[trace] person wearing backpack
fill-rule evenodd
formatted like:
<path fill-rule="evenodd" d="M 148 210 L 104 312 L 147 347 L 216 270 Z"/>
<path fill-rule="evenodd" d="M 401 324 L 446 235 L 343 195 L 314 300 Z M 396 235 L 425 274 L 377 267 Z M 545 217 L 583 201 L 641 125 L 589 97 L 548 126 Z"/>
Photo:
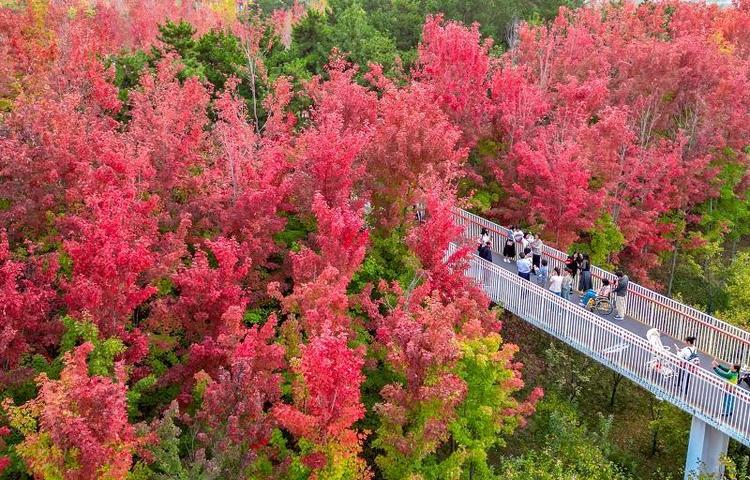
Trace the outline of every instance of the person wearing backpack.
<path fill-rule="evenodd" d="M 690 376 L 688 371 L 693 371 L 696 366 L 700 366 L 700 357 L 695 346 L 696 337 L 692 336 L 685 337 L 686 346 L 680 350 L 675 344 L 676 355 L 683 361 L 681 366 L 685 368 L 679 369 L 677 384 L 677 388 L 680 389 L 683 378 L 685 376 L 685 392 L 687 395 Z"/>

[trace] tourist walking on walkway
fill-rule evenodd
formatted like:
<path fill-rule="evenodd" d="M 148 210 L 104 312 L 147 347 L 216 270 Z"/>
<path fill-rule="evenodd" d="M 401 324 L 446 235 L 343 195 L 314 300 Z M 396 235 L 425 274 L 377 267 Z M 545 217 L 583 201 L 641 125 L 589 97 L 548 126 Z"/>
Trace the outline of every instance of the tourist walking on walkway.
<path fill-rule="evenodd" d="M 545 286 L 549 276 L 549 271 L 548 262 L 546 259 L 541 261 L 541 265 L 536 271 L 536 278 L 537 284 L 543 287 Z"/>
<path fill-rule="evenodd" d="M 414 205 L 415 217 L 417 223 L 424 223 L 426 219 L 426 208 L 424 204 L 420 202 Z"/>
<path fill-rule="evenodd" d="M 697 349 L 695 345 L 696 337 L 690 336 L 685 338 L 686 346 L 680 350 L 675 344 L 676 355 L 682 360 L 682 367 L 678 373 L 677 387 L 680 388 L 683 378 L 685 379 L 685 393 L 687 393 L 689 384 L 690 376 L 688 371 L 692 372 L 700 363 L 700 358 Z"/>
<path fill-rule="evenodd" d="M 712 366 L 715 373 L 726 380 L 730 384 L 737 385 L 739 380 L 740 368 L 741 368 L 739 364 L 735 364 L 731 370 L 728 368 L 720 364 L 714 360 Z M 734 404 L 734 397 L 732 394 L 732 387 L 726 386 L 727 391 L 724 396 L 723 404 L 722 417 L 727 417 L 732 416 Z"/>
<path fill-rule="evenodd" d="M 555 267 L 549 280 L 550 281 L 549 290 L 553 293 L 559 296 L 562 296 L 562 289 L 563 277 L 561 274 L 559 267 Z"/>
<path fill-rule="evenodd" d="M 590 260 L 588 254 L 583 254 L 582 259 L 580 265 L 580 277 L 579 281 L 578 290 L 582 292 L 586 292 L 591 289 L 593 289 L 593 285 L 591 273 L 591 265 Z"/>
<path fill-rule="evenodd" d="M 541 238 L 537 237 L 531 242 L 530 246 L 532 251 L 532 265 L 535 273 L 540 268 L 541 264 L 541 259 L 544 245 Z"/>
<path fill-rule="evenodd" d="M 503 261 L 510 264 L 513 259 L 514 261 L 516 256 L 515 241 L 513 238 L 512 234 L 506 239 L 503 251 Z"/>
<path fill-rule="evenodd" d="M 614 290 L 615 294 L 615 305 L 617 313 L 616 312 L 615 320 L 623 320 L 626 314 L 627 298 L 627 293 L 629 280 L 628 276 L 624 274 L 620 271 L 616 271 L 615 274 L 617 278 Z"/>
<path fill-rule="evenodd" d="M 573 278 L 569 269 L 565 268 L 563 272 L 562 291 L 561 295 L 565 300 L 570 300 L 572 291 L 573 282 Z"/>
<path fill-rule="evenodd" d="M 483 259 L 491 263 L 492 263 L 492 255 L 491 244 L 488 240 L 487 242 L 479 247 L 478 252 L 478 256 Z M 484 268 L 480 271 L 482 271 L 482 284 L 486 283 L 491 278 L 489 269 Z"/>
<path fill-rule="evenodd" d="M 531 268 L 531 261 L 523 252 L 519 256 L 519 260 L 516 262 L 518 275 L 527 280 L 530 280 Z"/>

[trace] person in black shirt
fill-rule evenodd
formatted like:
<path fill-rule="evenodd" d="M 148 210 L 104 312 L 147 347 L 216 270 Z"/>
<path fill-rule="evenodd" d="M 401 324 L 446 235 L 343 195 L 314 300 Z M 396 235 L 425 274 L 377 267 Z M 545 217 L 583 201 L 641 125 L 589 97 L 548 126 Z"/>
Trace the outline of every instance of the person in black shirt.
<path fill-rule="evenodd" d="M 593 284 L 591 274 L 591 263 L 588 254 L 583 254 L 582 259 L 580 265 L 580 276 L 579 283 L 578 287 L 579 291 L 585 292 L 593 288 Z"/>
<path fill-rule="evenodd" d="M 492 263 L 492 257 L 491 244 L 488 240 L 484 245 L 479 248 L 479 250 L 478 255 L 482 258 Z"/>

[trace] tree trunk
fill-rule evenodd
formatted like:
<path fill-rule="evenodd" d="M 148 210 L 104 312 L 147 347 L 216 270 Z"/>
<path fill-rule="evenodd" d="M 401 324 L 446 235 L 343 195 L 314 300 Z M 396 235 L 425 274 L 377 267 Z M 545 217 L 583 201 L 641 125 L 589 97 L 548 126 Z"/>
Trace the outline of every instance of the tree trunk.
<path fill-rule="evenodd" d="M 609 405 L 610 409 L 614 406 L 618 387 L 624 376 L 616 372 L 613 372 L 613 384 L 611 392 L 610 401 Z"/>
<path fill-rule="evenodd" d="M 656 424 L 652 423 L 652 427 L 651 446 L 650 456 L 652 457 L 657 454 L 658 448 L 658 426 L 653 426 Z M 655 404 L 656 400 L 651 396 L 649 403 L 650 410 L 652 422 L 657 419 L 657 409 Z"/>
<path fill-rule="evenodd" d="M 670 271 L 670 275 L 668 285 L 667 296 L 671 297 L 672 294 L 673 284 L 675 273 L 679 247 L 676 245 L 673 253 Z"/>

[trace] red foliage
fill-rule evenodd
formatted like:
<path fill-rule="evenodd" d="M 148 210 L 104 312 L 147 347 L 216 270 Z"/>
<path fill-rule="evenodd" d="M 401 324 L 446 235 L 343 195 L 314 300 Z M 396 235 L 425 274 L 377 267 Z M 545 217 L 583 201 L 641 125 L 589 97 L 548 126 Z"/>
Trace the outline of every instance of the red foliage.
<path fill-rule="evenodd" d="M 270 406 L 278 402 L 281 396 L 281 369 L 285 367 L 283 346 L 273 344 L 276 322 L 275 318 L 270 318 L 261 328 L 255 327 L 248 330 L 244 338 L 235 349 L 231 356 L 229 368 L 220 370 L 215 381 L 210 382 L 204 393 L 201 409 L 195 419 L 201 423 L 202 443 L 210 444 L 220 452 L 232 445 L 245 445 L 244 462 L 250 462 L 255 458 L 256 452 L 269 442 L 272 429 L 275 425 L 275 420 L 269 410 Z"/>
<path fill-rule="evenodd" d="M 200 192 L 202 177 L 196 174 L 206 167 L 206 155 L 208 147 L 206 128 L 208 122 L 207 111 L 209 95 L 205 87 L 193 77 L 181 84 L 176 77 L 179 68 L 173 58 L 165 58 L 157 67 L 156 74 L 146 73 L 141 78 L 142 91 L 131 92 L 132 119 L 129 123 L 128 134 L 133 150 L 133 160 L 138 169 L 138 180 L 144 183 L 139 187 L 159 196 L 172 218 L 166 218 L 167 225 L 176 224 L 182 212 L 192 213 L 195 228 L 205 228 L 214 226 L 203 222 L 205 213 L 196 211 L 195 198 Z"/>
<path fill-rule="evenodd" d="M 283 146 L 276 142 L 259 138 L 253 125 L 247 122 L 247 112 L 244 100 L 234 94 L 234 82 L 229 82 L 226 91 L 219 96 L 215 105 L 219 118 L 214 127 L 214 136 L 220 149 L 220 153 L 211 173 L 214 177 L 213 194 L 204 199 L 204 210 L 216 213 L 225 236 L 234 236 L 242 242 L 242 255 L 254 266 L 269 267 L 268 257 L 278 250 L 273 238 L 285 225 L 284 219 L 278 215 L 290 190 L 290 183 L 286 178 L 289 167 L 284 155 Z"/>
<path fill-rule="evenodd" d="M 551 26 L 522 26 L 518 48 L 507 54 L 501 68 L 494 73 L 492 89 L 496 151 L 490 160 L 496 178 L 510 195 L 495 211 L 505 222 L 540 224 L 545 236 L 564 249 L 603 214 L 609 213 L 626 238 L 626 251 L 620 256 L 640 279 L 658 262 L 658 253 L 670 247 L 664 236 L 672 227 L 662 219 L 670 211 L 688 211 L 716 193 L 714 160 L 720 159 L 726 146 L 739 153 L 750 137 L 750 128 L 740 120 L 750 105 L 746 62 L 740 54 L 742 42 L 732 35 L 733 24 L 716 8 L 667 2 L 653 7 L 629 3 L 616 7 L 585 7 L 574 12 L 563 11 Z"/>
<path fill-rule="evenodd" d="M 334 267 L 346 284 L 364 259 L 369 235 L 364 225 L 363 212 L 353 210 L 341 206 L 329 207 L 322 195 L 316 193 L 312 208 L 317 220 L 317 231 L 313 237 L 318 253 L 306 247 L 293 256 L 293 268 L 294 280 L 298 285 L 314 279 L 327 267 Z"/>
<path fill-rule="evenodd" d="M 0 234 L 0 296 L 2 303 L 0 310 L 0 362 L 8 368 L 15 368 L 23 355 L 32 352 L 46 353 L 47 349 L 55 347 L 62 329 L 60 323 L 49 316 L 55 303 L 56 295 L 53 285 L 58 266 L 56 256 L 38 257 L 34 255 L 25 261 L 16 261 L 11 256 L 7 236 L 3 230 Z"/>
<path fill-rule="evenodd" d="M 396 226 L 405 220 L 406 208 L 414 204 L 419 194 L 417 189 L 424 178 L 437 177 L 449 182 L 457 178 L 469 151 L 458 147 L 461 132 L 449 122 L 447 117 L 434 101 L 432 89 L 416 84 L 403 89 L 388 89 L 380 100 L 380 119 L 375 128 L 372 139 L 364 154 L 367 172 L 367 188 L 371 191 L 373 209 L 384 226 Z"/>
<path fill-rule="evenodd" d="M 416 79 L 432 85 L 435 99 L 456 126 L 460 126 L 463 136 L 463 143 L 471 147 L 476 143 L 486 125 L 491 107 L 487 95 L 490 66 L 489 51 L 493 43 L 491 37 L 482 41 L 478 23 L 468 28 L 461 23 L 450 21 L 446 23 L 441 15 L 428 17 L 422 30 L 422 42 L 419 46 L 418 68 L 415 74 Z"/>
<path fill-rule="evenodd" d="M 69 239 L 64 242 L 64 248 L 73 264 L 71 280 L 64 282 L 65 300 L 71 314 L 79 318 L 90 317 L 104 337 L 113 336 L 122 336 L 129 325 L 133 310 L 156 292 L 156 287 L 142 284 L 144 275 L 157 262 L 151 249 L 157 229 L 153 201 L 140 201 L 132 194 L 109 189 L 100 196 L 89 196 L 86 201 L 88 209 L 87 215 L 72 216 L 67 220 L 73 232 Z"/>
<path fill-rule="evenodd" d="M 348 311 L 349 303 L 346 290 L 354 274 L 361 264 L 365 256 L 369 235 L 364 225 L 363 212 L 352 210 L 345 206 L 329 207 L 322 195 L 317 193 L 313 203 L 313 210 L 318 221 L 318 229 L 314 239 L 318 253 L 307 247 L 302 247 L 301 251 L 292 255 L 294 290 L 289 296 L 283 297 L 278 290 L 278 285 L 273 285 L 271 289 L 272 295 L 281 300 L 285 311 L 291 313 L 299 313 L 306 333 L 311 336 L 325 332 L 348 333 L 350 321 Z"/>
<path fill-rule="evenodd" d="M 297 173 L 297 194 L 300 198 L 300 208 L 305 208 L 312 202 L 315 193 L 320 193 L 331 207 L 347 205 L 356 198 L 355 187 L 359 187 L 363 179 L 365 166 L 361 159 L 363 150 L 370 141 L 377 111 L 377 99 L 373 92 L 369 92 L 353 80 L 357 69 L 335 56 L 327 68 L 329 79 L 324 82 L 316 77 L 307 86 L 308 93 L 315 102 L 315 106 L 309 113 L 313 124 L 299 138 L 300 169 Z"/>
<path fill-rule="evenodd" d="M 124 370 L 122 365 L 117 366 L 117 380 L 99 376 L 88 376 L 87 357 L 94 347 L 87 342 L 65 356 L 65 366 L 58 380 L 49 380 L 44 373 L 39 378 L 39 396 L 23 407 L 38 415 L 38 433 L 27 435 L 22 447 L 21 452 L 31 471 L 42 478 L 49 469 L 60 472 L 65 478 L 85 480 L 97 477 L 104 470 L 112 478 L 125 478 L 132 464 L 132 455 L 141 442 L 136 436 L 133 426 L 128 423 L 125 395 L 126 391 Z"/>
<path fill-rule="evenodd" d="M 2 438 L 10 434 L 10 429 L 4 426 L 0 428 L 0 449 L 6 450 L 6 443 Z M 11 462 L 8 456 L 2 455 L 4 456 L 0 456 L 0 474 L 2 474 L 5 469 L 9 466 Z"/>
<path fill-rule="evenodd" d="M 15 158 L 17 161 L 0 163 L 0 176 L 8 181 L 0 182 L 0 197 L 10 201 L 10 208 L 0 211 L 0 219 L 11 228 L 11 239 L 15 240 L 25 233 L 27 237 L 36 238 L 45 234 L 51 226 L 54 215 L 69 211 L 88 194 L 102 191 L 112 185 L 120 185 L 133 178 L 133 169 L 120 136 L 115 132 L 116 122 L 110 118 L 101 116 L 88 100 L 77 94 L 52 95 L 41 99 L 19 99 L 14 110 L 3 122 L 8 132 L 0 140 L 0 153 L 6 158 Z"/>
<path fill-rule="evenodd" d="M 297 437 L 304 438 L 318 445 L 323 445 L 331 441 L 339 442 L 343 445 L 355 445 L 358 440 L 356 434 L 351 428 L 353 424 L 364 416 L 364 407 L 360 401 L 360 387 L 364 379 L 361 369 L 364 363 L 362 351 L 353 350 L 347 346 L 345 337 L 325 333 L 311 340 L 309 344 L 301 347 L 301 357 L 293 369 L 301 378 L 301 383 L 296 386 L 295 405 L 279 404 L 274 407 L 273 411 L 280 424 Z"/>
<path fill-rule="evenodd" d="M 183 268 L 172 277 L 172 281 L 180 293 L 179 297 L 160 301 L 153 315 L 154 326 L 167 329 L 179 328 L 183 330 L 188 341 L 198 341 L 206 337 L 216 338 L 223 333 L 233 333 L 236 329 L 236 323 L 233 315 L 225 316 L 233 306 L 240 310 L 240 317 L 247 303 L 247 295 L 242 287 L 250 266 L 241 259 L 241 247 L 235 240 L 219 237 L 215 241 L 205 241 L 206 249 L 196 252 L 191 265 Z M 215 261 L 216 267 L 211 266 L 211 261 Z M 213 260 L 208 260 L 210 252 Z"/>

